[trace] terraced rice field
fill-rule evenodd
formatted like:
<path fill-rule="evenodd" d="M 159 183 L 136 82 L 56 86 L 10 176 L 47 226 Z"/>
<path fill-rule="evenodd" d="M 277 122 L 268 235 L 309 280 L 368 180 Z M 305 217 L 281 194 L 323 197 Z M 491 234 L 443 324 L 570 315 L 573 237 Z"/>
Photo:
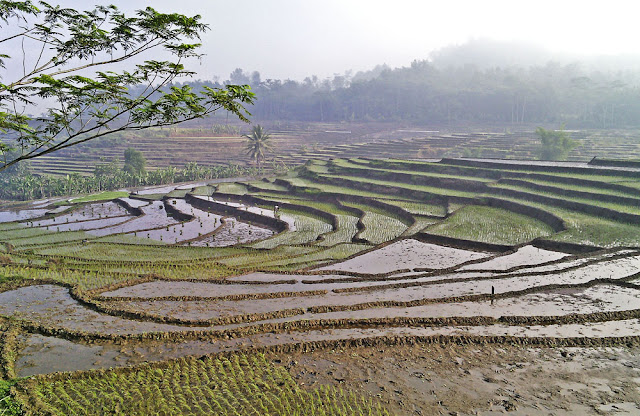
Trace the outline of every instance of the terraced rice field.
<path fill-rule="evenodd" d="M 160 197 L 149 200 L 146 192 L 104 203 L 80 203 L 55 210 L 46 203 L 0 215 L 0 324 L 3 329 L 1 379 L 18 380 L 12 397 L 33 413 L 72 414 L 107 407 L 126 414 L 227 414 L 233 407 L 237 414 L 402 414 L 403 407 L 339 387 L 302 388 L 292 376 L 292 368 L 264 358 L 317 349 L 389 348 L 406 343 L 449 345 L 459 343 L 534 346 L 634 346 L 640 339 L 640 169 L 622 167 L 455 159 L 427 162 L 359 158 L 316 162 L 297 169 L 296 175 L 268 181 L 211 185 L 198 183 L 176 192 L 173 187 L 149 190 Z M 91 372 L 108 366 L 118 369 Z"/>

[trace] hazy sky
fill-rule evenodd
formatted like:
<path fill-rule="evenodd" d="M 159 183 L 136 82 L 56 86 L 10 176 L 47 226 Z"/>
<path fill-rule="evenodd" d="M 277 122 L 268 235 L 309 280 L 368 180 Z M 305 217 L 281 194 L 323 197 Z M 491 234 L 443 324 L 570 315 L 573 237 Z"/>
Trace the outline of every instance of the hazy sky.
<path fill-rule="evenodd" d="M 188 67 L 198 72 L 198 78 L 209 79 L 216 75 L 225 80 L 234 68 L 240 67 L 247 71 L 259 70 L 263 78 L 298 79 L 314 74 L 324 77 L 350 69 L 364 71 L 384 62 L 392 67 L 408 65 L 413 59 L 426 59 L 431 51 L 452 44 L 459 44 L 475 37 L 506 41 L 525 41 L 541 45 L 553 51 L 583 54 L 607 54 L 640 53 L 640 46 L 635 1 L 547 0 L 528 1 L 468 0 L 430 1 L 396 0 L 174 0 L 114 0 L 107 2 L 84 0 L 59 0 L 60 5 L 84 9 L 95 3 L 113 3 L 125 12 L 151 6 L 161 11 L 200 14 L 211 29 L 204 37 L 202 51 L 207 54 L 201 63 L 194 62 Z"/>

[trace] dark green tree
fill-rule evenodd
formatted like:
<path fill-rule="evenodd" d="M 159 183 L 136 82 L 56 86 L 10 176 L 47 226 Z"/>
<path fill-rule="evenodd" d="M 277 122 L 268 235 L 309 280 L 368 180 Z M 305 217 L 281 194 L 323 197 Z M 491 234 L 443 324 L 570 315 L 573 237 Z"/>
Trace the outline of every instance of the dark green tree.
<path fill-rule="evenodd" d="M 562 125 L 561 130 L 547 130 L 541 127 L 536 128 L 536 132 L 541 141 L 540 158 L 542 160 L 551 160 L 555 161 L 566 160 L 570 151 L 578 146 L 578 142 L 570 138 L 569 134 Z"/>
<path fill-rule="evenodd" d="M 159 13 L 150 7 L 137 11 L 135 16 L 126 16 L 114 6 L 97 6 L 92 10 L 82 12 L 41 2 L 0 0 L 0 43 L 3 51 L 22 50 L 22 56 L 0 55 L 0 155 L 17 148 L 20 156 L 0 162 L 0 171 L 20 161 L 34 158 L 115 132 L 170 125 L 205 116 L 223 108 L 246 122 L 249 114 L 244 106 L 253 103 L 254 96 L 248 85 L 228 85 L 218 88 L 204 87 L 197 94 L 189 85 L 174 86 L 175 79 L 192 75 L 184 66 L 185 59 L 201 56 L 197 53 L 200 35 L 209 28 L 200 22 L 200 16 Z M 162 51 L 170 60 L 148 60 L 134 65 L 134 59 Z M 50 105 L 45 114 L 39 117 L 28 115 L 44 103 Z M 124 63 L 130 63 L 128 70 L 116 71 Z"/>
<path fill-rule="evenodd" d="M 145 173 L 146 160 L 143 155 L 140 151 L 130 147 L 125 150 L 124 155 L 124 166 L 123 170 L 128 173 L 132 175 L 144 175 Z"/>
<path fill-rule="evenodd" d="M 272 151 L 272 146 L 270 142 L 270 135 L 266 133 L 261 125 L 254 125 L 250 135 L 242 135 L 247 138 L 247 144 L 246 148 L 248 156 L 255 161 L 259 169 L 262 161 L 265 159 L 265 153 Z"/>

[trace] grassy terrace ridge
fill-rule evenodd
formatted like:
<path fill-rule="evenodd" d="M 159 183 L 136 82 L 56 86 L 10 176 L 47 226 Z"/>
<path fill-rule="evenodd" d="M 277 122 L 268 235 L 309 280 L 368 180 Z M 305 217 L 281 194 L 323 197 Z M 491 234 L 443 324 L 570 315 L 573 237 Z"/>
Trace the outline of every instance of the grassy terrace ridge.
<path fill-rule="evenodd" d="M 48 244 L 52 244 L 59 243 L 64 244 L 72 242 L 79 242 L 83 240 L 92 240 L 97 237 L 86 233 L 82 231 L 70 231 L 58 232 L 50 229 L 48 233 L 42 233 L 24 236 L 25 237 L 6 238 L 8 239 L 3 238 L 3 241 L 11 244 L 18 249 L 26 247 L 27 248 L 31 246 L 42 246 Z M 55 228 L 55 226 L 50 226 L 51 228 Z"/>
<path fill-rule="evenodd" d="M 430 194 L 448 196 L 471 198 L 475 197 L 479 193 L 475 192 L 470 192 L 460 191 L 437 187 L 419 185 L 415 185 L 382 180 L 372 179 L 357 176 L 341 175 L 336 174 L 334 175 L 318 175 L 322 178 L 332 178 L 355 183 L 379 185 L 393 187 L 401 189 L 424 192 Z"/>
<path fill-rule="evenodd" d="M 558 183 L 549 180 L 529 179 L 521 179 L 522 182 L 527 182 L 532 184 L 552 187 L 556 187 L 559 189 L 574 191 L 585 192 L 595 194 L 607 195 L 634 198 L 638 199 L 639 204 L 640 202 L 640 196 L 636 193 L 630 192 L 626 192 L 619 190 L 608 189 L 585 186 L 577 184 L 562 184 L 562 186 L 558 186 Z"/>
<path fill-rule="evenodd" d="M 477 167 L 453 164 L 448 164 L 445 162 L 428 162 L 409 160 L 399 160 L 371 159 L 370 164 L 374 166 L 396 165 L 401 166 L 407 165 L 415 168 L 419 167 L 424 169 L 429 172 L 447 171 L 466 172 L 471 177 L 475 178 L 486 177 L 498 179 L 501 174 L 506 178 L 520 178 L 529 175 L 540 175 L 541 171 L 515 170 L 506 168 L 490 167 Z M 552 172 L 543 173 L 546 175 L 563 178 L 569 178 L 582 179 L 606 183 L 617 183 L 630 182 L 629 177 L 612 175 L 604 175 L 598 174 L 597 169 L 594 169 L 594 174 L 588 174 Z M 468 175 L 461 175 L 463 177 Z"/>
<path fill-rule="evenodd" d="M 365 228 L 357 235 L 361 238 L 374 244 L 379 244 L 396 238 L 403 234 L 407 229 L 407 224 L 390 212 L 370 205 L 344 202 L 343 205 L 363 210 L 364 214 L 362 218 L 362 222 Z"/>
<path fill-rule="evenodd" d="M 233 194 L 243 195 L 249 192 L 246 186 L 242 184 L 233 182 L 225 182 L 217 185 L 216 188 L 216 192 L 222 193 Z"/>
<path fill-rule="evenodd" d="M 396 173 L 410 175 L 414 175 L 420 178 L 431 178 L 454 179 L 469 181 L 475 181 L 483 183 L 491 182 L 492 180 L 488 178 L 475 177 L 460 175 L 444 174 L 432 172 L 424 172 L 400 169 L 380 168 L 375 167 L 375 165 L 371 164 L 364 165 L 360 164 L 352 163 L 351 159 L 347 160 L 343 159 L 335 159 L 331 161 L 331 166 L 338 168 L 333 171 L 339 173 L 341 168 L 348 168 L 362 170 L 365 175 L 367 171 L 383 172 Z"/>
<path fill-rule="evenodd" d="M 633 214 L 640 214 L 640 205 L 626 205 L 600 201 L 586 198 L 570 197 L 568 196 L 550 192 L 544 192 L 535 190 L 522 186 L 503 184 L 494 184 L 491 188 L 498 189 L 509 189 L 522 192 L 533 195 L 539 195 L 559 199 L 566 201 L 571 201 L 603 208 L 607 208 L 615 211 Z"/>
<path fill-rule="evenodd" d="M 389 199 L 410 200 L 407 198 L 397 197 L 382 193 L 362 190 L 316 182 L 308 178 L 288 178 L 283 180 L 294 186 L 310 188 L 314 188 L 321 192 L 338 194 L 351 195 L 380 199 Z"/>
<path fill-rule="evenodd" d="M 388 200 L 380 200 L 380 201 L 388 204 L 397 206 L 412 214 L 419 215 L 439 217 L 444 217 L 446 214 L 446 209 L 443 205 L 437 204 L 431 204 L 423 202 L 404 201 Z"/>

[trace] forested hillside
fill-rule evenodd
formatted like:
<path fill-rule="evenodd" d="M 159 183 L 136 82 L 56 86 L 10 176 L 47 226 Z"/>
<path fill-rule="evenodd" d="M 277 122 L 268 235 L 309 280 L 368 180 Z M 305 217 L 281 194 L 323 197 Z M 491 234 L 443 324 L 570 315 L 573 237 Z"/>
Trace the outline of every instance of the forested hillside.
<path fill-rule="evenodd" d="M 554 56 L 539 56 L 538 63 L 514 64 L 508 57 L 518 51 L 494 45 L 485 45 L 484 53 L 478 53 L 478 48 L 459 47 L 442 50 L 427 59 L 414 61 L 409 67 L 393 68 L 381 64 L 370 71 L 353 74 L 349 71 L 323 80 L 313 75 L 301 81 L 269 79 L 262 79 L 260 73 L 236 69 L 224 83 L 250 84 L 258 99 L 251 111 L 255 118 L 265 120 L 331 121 L 408 121 L 420 123 L 447 123 L 476 122 L 518 124 L 529 123 L 566 123 L 570 127 L 590 128 L 633 127 L 640 125 L 640 97 L 638 90 L 640 71 L 634 69 L 633 59 L 580 62 L 576 60 L 554 60 Z M 198 81 L 191 84 L 197 87 L 216 84 L 212 82 Z"/>

